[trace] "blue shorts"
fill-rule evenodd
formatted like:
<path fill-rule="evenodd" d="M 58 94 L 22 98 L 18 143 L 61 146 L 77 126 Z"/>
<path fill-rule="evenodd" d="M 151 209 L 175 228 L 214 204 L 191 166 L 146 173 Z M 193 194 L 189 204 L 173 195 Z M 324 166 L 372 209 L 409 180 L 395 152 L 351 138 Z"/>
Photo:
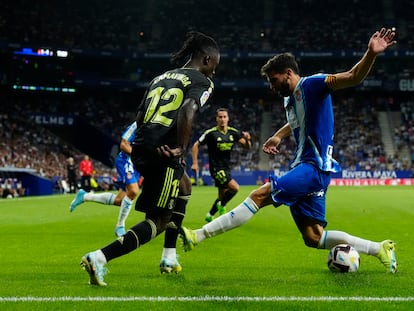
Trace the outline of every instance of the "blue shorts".
<path fill-rule="evenodd" d="M 140 175 L 135 169 L 130 158 L 131 157 L 127 157 L 120 155 L 119 154 L 116 158 L 115 163 L 118 175 L 117 185 L 124 191 L 126 191 L 126 186 L 135 183 L 137 183 L 140 176 Z"/>
<path fill-rule="evenodd" d="M 275 206 L 282 204 L 289 206 L 293 218 L 298 228 L 302 228 L 306 220 L 312 219 L 318 221 L 324 228 L 327 224 L 326 217 L 326 197 L 327 189 L 331 180 L 330 173 L 321 171 L 311 163 L 301 163 L 281 177 L 270 175 L 271 189 L 271 196 L 274 202 Z"/>

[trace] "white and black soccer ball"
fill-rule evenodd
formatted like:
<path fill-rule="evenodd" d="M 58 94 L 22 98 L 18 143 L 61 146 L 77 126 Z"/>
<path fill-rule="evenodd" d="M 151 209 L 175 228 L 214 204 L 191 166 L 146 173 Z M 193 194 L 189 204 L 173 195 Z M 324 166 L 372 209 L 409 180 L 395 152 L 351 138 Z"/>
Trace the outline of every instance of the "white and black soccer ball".
<path fill-rule="evenodd" d="M 340 272 L 344 273 L 349 272 L 354 272 L 358 271 L 360 264 L 360 258 L 359 254 L 355 248 L 350 245 L 344 244 L 340 244 L 333 247 L 329 252 L 328 257 L 327 264 L 330 270 L 334 272 Z"/>

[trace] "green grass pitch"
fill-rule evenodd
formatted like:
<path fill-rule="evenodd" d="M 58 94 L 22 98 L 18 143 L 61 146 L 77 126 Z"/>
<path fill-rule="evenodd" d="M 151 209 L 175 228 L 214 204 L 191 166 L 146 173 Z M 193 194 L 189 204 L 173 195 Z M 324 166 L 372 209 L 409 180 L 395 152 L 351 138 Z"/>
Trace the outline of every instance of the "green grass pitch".
<path fill-rule="evenodd" d="M 73 195 L 61 195 L 0 200 L 0 310 L 282 310 L 414 310 L 414 233 L 414 188 L 408 187 L 330 187 L 327 208 L 328 229 L 343 230 L 355 235 L 377 241 L 392 237 L 397 243 L 398 272 L 394 275 L 388 274 L 376 258 L 362 254 L 360 270 L 354 274 L 336 274 L 329 271 L 326 264 L 327 251 L 307 248 L 303 243 L 286 207 L 266 207 L 242 227 L 205 241 L 189 253 L 184 253 L 178 244 L 179 260 L 183 267 L 182 273 L 177 275 L 160 275 L 158 267 L 162 249 L 163 235 L 137 250 L 108 264 L 109 273 L 104 277 L 109 286 L 102 288 L 88 285 L 88 276 L 79 266 L 80 258 L 87 252 L 103 247 L 115 239 L 113 232 L 118 213 L 117 207 L 88 202 L 78 207 L 74 213 L 69 212 L 68 207 Z M 209 186 L 194 188 L 184 225 L 196 229 L 204 224 L 204 217 L 216 195 L 216 188 Z M 228 209 L 238 205 L 255 186 L 243 186 L 235 198 L 229 203 Z M 126 223 L 130 226 L 143 219 L 143 214 L 132 211 Z"/>

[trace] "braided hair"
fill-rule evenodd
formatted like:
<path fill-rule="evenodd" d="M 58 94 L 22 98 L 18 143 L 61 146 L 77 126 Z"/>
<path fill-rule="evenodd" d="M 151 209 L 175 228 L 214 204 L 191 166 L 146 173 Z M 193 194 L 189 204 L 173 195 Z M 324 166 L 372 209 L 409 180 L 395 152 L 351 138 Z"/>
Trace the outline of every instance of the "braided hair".
<path fill-rule="evenodd" d="M 200 32 L 194 31 L 190 31 L 192 32 L 187 33 L 187 38 L 179 51 L 172 55 L 171 60 L 172 63 L 178 63 L 182 61 L 188 57 L 193 58 L 199 57 L 213 53 L 217 53 L 219 50 L 218 44 L 216 42 L 213 38 L 204 34 Z"/>

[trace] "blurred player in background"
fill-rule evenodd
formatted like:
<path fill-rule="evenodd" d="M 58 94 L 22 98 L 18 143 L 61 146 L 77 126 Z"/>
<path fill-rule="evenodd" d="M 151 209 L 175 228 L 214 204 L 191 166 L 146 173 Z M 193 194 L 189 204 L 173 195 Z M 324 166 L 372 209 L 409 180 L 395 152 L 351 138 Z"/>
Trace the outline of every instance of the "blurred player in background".
<path fill-rule="evenodd" d="M 212 237 L 242 225 L 252 218 L 262 208 L 271 204 L 277 207 L 283 204 L 289 206 L 291 214 L 307 247 L 322 249 L 329 249 L 338 244 L 345 243 L 351 245 L 359 252 L 377 257 L 390 273 L 397 272 L 397 261 L 395 255 L 395 243 L 391 240 L 375 242 L 357 237 L 341 231 L 326 230 L 326 194 L 331 178 L 331 172 L 336 172 L 340 170 L 338 163 L 332 158 L 333 148 L 334 120 L 331 93 L 336 90 L 354 86 L 362 82 L 371 70 L 377 55 L 396 43 L 394 30 L 382 28 L 374 33 L 369 41 L 367 50 L 359 62 L 348 71 L 334 74 L 321 74 L 305 77 L 300 76 L 297 62 L 291 53 L 285 53 L 274 56 L 262 67 L 261 72 L 269 83 L 272 90 L 284 97 L 284 104 L 288 122 L 266 141 L 262 148 L 265 153 L 274 155 L 278 153 L 278 147 L 283 138 L 293 135 L 297 145 L 294 159 L 289 172 L 280 177 L 270 175 L 270 181 L 252 192 L 240 205 L 197 230 L 182 229 L 182 237 L 185 250 L 190 250 L 204 239 Z"/>
<path fill-rule="evenodd" d="M 188 60 L 183 67 L 168 71 L 154 78 L 149 85 L 139 107 L 136 120 L 137 124 L 137 135 L 133 145 L 131 158 L 134 165 L 144 178 L 142 191 L 136 202 L 135 209 L 146 213 L 145 220 L 131 227 L 126 234 L 104 247 L 86 254 L 82 257 L 81 266 L 89 273 L 90 285 L 107 286 L 104 280 L 105 270 L 105 265 L 110 261 L 121 256 L 125 255 L 150 241 L 168 228 L 172 229 L 178 234 L 179 225 L 173 215 L 183 219 L 186 210 L 177 211 L 177 198 L 187 201 L 191 193 L 191 183 L 188 176 L 184 172 L 183 157 L 190 141 L 192 127 L 196 112 L 205 104 L 213 91 L 214 85 L 211 79 L 220 60 L 219 48 L 214 39 L 199 32 L 190 32 L 181 49 L 173 56 L 173 60 Z M 161 272 L 181 271 L 181 267 L 177 261 L 175 248 L 165 252 L 160 266 Z"/>
<path fill-rule="evenodd" d="M 120 206 L 118 220 L 115 229 L 115 235 L 119 237 L 125 234 L 125 222 L 130 212 L 132 204 L 139 192 L 139 188 L 138 181 L 140 176 L 138 172 L 135 170 L 130 157 L 132 149 L 131 142 L 133 142 L 136 136 L 137 125 L 135 121 L 129 125 L 121 136 L 120 151 L 115 161 L 118 177 L 117 183 L 119 187 L 119 191 L 116 195 L 110 192 L 100 193 L 87 192 L 82 189 L 80 189 L 73 200 L 70 205 L 70 212 L 73 212 L 77 206 L 87 201 L 95 202 L 107 205 L 111 205 Z"/>
<path fill-rule="evenodd" d="M 224 108 L 219 108 L 216 112 L 216 126 L 205 131 L 192 146 L 192 164 L 191 169 L 196 172 L 197 177 L 199 173 L 198 158 L 200 146 L 207 145 L 209 158 L 209 163 L 210 173 L 215 182 L 215 184 L 218 189 L 218 196 L 214 202 L 210 210 L 205 217 L 206 222 L 211 222 L 217 210 L 221 216 L 226 212 L 225 206 L 237 193 L 239 189 L 239 184 L 231 177 L 231 167 L 230 158 L 232 150 L 236 143 L 239 143 L 244 149 L 251 149 L 251 135 L 247 132 L 241 132 L 234 128 L 229 126 L 229 118 L 228 109 Z"/>

